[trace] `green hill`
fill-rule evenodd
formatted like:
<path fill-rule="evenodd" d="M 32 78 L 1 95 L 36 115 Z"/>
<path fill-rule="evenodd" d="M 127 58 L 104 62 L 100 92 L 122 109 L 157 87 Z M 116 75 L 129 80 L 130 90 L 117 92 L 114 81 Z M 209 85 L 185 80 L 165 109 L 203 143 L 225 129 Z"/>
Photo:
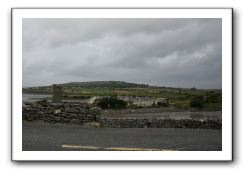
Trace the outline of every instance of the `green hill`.
<path fill-rule="evenodd" d="M 90 82 L 72 82 L 63 84 L 59 84 L 60 86 L 67 87 L 99 87 L 116 88 L 125 88 L 138 87 L 142 88 L 147 87 L 149 87 L 149 85 L 143 84 L 129 83 L 122 81 L 92 81 Z"/>

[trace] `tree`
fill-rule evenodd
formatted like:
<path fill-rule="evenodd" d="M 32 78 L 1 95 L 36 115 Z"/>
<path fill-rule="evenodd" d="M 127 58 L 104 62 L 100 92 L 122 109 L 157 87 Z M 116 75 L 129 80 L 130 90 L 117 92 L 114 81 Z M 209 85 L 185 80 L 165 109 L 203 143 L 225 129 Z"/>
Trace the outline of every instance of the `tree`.
<path fill-rule="evenodd" d="M 197 90 L 196 87 L 193 87 L 189 89 L 192 91 L 196 91 Z"/>

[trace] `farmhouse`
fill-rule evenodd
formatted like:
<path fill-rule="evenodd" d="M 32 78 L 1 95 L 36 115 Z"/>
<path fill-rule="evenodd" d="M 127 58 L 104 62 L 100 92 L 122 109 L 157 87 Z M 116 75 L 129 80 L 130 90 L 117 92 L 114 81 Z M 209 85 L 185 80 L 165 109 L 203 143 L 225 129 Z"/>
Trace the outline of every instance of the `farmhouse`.
<path fill-rule="evenodd" d="M 127 104 L 127 106 L 142 107 L 162 106 L 168 106 L 169 104 L 169 102 L 167 98 L 159 98 L 143 96 L 117 96 L 118 101 L 119 100 L 122 100 L 126 102 Z M 110 96 L 94 96 L 90 98 L 88 102 L 90 104 L 96 104 L 99 99 L 106 98 Z"/>
<path fill-rule="evenodd" d="M 168 99 L 166 98 L 162 98 L 148 97 L 144 96 L 142 97 L 134 96 L 136 97 L 130 96 L 118 96 L 119 101 L 120 100 L 122 100 L 126 101 L 128 106 L 146 107 L 148 107 L 162 105 L 167 105 L 168 103 Z"/>

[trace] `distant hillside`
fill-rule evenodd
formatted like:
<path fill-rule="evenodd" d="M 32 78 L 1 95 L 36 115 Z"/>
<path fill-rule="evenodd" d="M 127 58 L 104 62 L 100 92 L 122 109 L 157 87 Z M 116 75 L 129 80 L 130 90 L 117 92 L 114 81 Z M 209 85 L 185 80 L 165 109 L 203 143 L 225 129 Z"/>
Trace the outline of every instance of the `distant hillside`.
<path fill-rule="evenodd" d="M 129 83 L 122 81 L 92 81 L 90 82 L 72 82 L 63 84 L 59 84 L 60 86 L 67 87 L 100 87 L 117 88 L 123 88 L 140 87 L 149 87 L 149 85 L 143 84 Z"/>

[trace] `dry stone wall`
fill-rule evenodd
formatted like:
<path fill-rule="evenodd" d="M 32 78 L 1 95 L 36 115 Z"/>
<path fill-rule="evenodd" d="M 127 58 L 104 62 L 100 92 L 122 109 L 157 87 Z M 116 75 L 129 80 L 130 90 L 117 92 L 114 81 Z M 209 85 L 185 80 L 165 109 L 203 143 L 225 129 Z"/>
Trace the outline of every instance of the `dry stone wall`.
<path fill-rule="evenodd" d="M 221 129 L 222 127 L 222 122 L 219 120 L 209 120 L 203 121 L 187 119 L 176 120 L 174 119 L 151 119 L 153 120 L 147 119 L 122 119 L 124 118 L 116 119 L 109 119 L 103 118 L 100 120 L 101 126 L 102 127 L 121 128 L 134 128 L 132 127 L 141 128 L 193 128 L 212 129 Z"/>
<path fill-rule="evenodd" d="M 22 116 L 23 120 L 30 121 L 40 121 L 48 123 L 57 123 L 76 124 L 80 124 L 92 122 L 96 122 L 96 117 L 100 112 L 96 110 L 91 109 L 88 104 L 72 103 L 33 103 L 27 102 L 29 103 L 24 103 L 22 109 Z"/>
<path fill-rule="evenodd" d="M 95 109 L 84 103 L 59 103 L 39 102 L 41 103 L 36 102 L 32 103 L 33 102 L 24 102 L 22 109 L 22 116 L 23 120 L 30 121 L 41 121 L 47 123 L 56 123 L 75 124 L 82 125 L 93 122 L 99 123 L 99 127 L 120 128 L 191 128 L 214 129 L 222 129 L 222 123 L 221 119 L 214 120 L 210 119 L 204 120 L 182 119 L 163 119 L 151 118 L 153 119 L 146 118 L 142 119 L 134 118 L 106 118 L 101 114 L 101 110 Z"/>

